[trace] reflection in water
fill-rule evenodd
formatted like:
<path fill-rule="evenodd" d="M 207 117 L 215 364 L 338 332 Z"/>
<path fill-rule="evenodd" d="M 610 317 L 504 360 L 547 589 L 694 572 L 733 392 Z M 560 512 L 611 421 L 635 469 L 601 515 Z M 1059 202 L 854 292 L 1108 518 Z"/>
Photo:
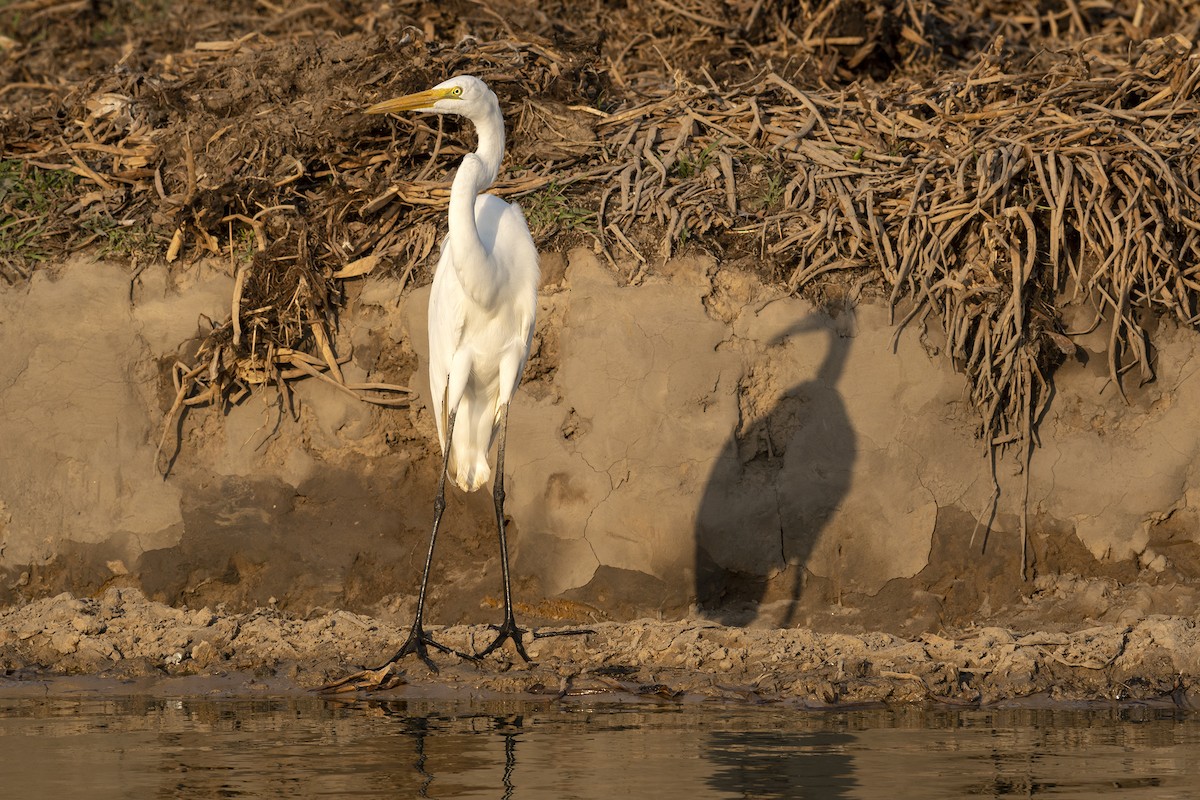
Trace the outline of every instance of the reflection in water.
<path fill-rule="evenodd" d="M 0 698 L 0 794 L 15 797 L 108 797 L 605 798 L 620 796 L 671 798 L 839 798 L 1078 797 L 1187 798 L 1200 783 L 1200 719 L 1175 711 L 1134 708 L 1083 711 L 879 709 L 817 714 L 776 707 L 504 701 L 478 704 L 414 701 L 340 703 L 311 697 L 261 699 Z"/>
<path fill-rule="evenodd" d="M 720 768 L 711 779 L 711 784 L 732 796 L 810 798 L 840 798 L 854 796 L 850 789 L 855 786 L 853 761 L 849 753 L 854 737 L 845 733 L 824 731 L 812 733 L 793 733 L 777 731 L 714 732 L 707 745 L 708 759 Z"/>

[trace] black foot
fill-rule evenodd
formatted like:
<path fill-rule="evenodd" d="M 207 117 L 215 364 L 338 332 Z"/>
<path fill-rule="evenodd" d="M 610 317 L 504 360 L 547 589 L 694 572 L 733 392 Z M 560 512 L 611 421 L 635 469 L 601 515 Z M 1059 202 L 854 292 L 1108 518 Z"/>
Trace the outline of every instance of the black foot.
<path fill-rule="evenodd" d="M 500 647 L 507 640 L 511 640 L 518 654 L 527 662 L 532 662 L 524 648 L 522 638 L 526 631 L 517 626 L 513 617 L 509 616 L 505 622 L 499 626 L 489 625 L 491 629 L 498 631 L 498 635 L 489 646 L 475 655 L 474 659 L 482 659 Z M 594 634 L 595 630 L 587 629 L 571 629 L 541 632 L 534 631 L 532 635 L 534 639 L 577 635 Z"/>
<path fill-rule="evenodd" d="M 406 656 L 416 654 L 434 674 L 440 671 L 429 655 L 427 648 L 431 647 L 446 654 L 452 654 L 467 660 L 477 660 L 476 656 L 458 651 L 439 643 L 427 634 L 419 623 L 414 623 L 407 640 L 389 660 L 376 667 L 362 669 L 337 681 L 318 687 L 315 691 L 324 694 L 335 694 L 356 691 L 387 690 L 406 683 L 404 676 L 396 670 L 398 663 Z"/>
<path fill-rule="evenodd" d="M 414 624 L 406 641 L 396 653 L 387 661 L 370 671 L 377 671 L 391 665 L 395 664 L 410 654 L 416 654 L 434 674 L 439 671 L 436 665 L 429 656 L 428 647 L 432 647 L 442 653 L 456 655 L 467 660 L 476 660 L 476 656 L 460 652 L 444 645 L 435 640 L 425 632 L 420 622 Z"/>
<path fill-rule="evenodd" d="M 525 631 L 517 627 L 514 617 L 509 613 L 504 623 L 498 626 L 493 625 L 489 626 L 499 633 L 493 642 L 483 650 L 476 654 L 475 659 L 482 659 L 500 647 L 504 641 L 511 640 L 517 652 L 527 664 L 531 661 L 523 646 L 522 637 Z"/>

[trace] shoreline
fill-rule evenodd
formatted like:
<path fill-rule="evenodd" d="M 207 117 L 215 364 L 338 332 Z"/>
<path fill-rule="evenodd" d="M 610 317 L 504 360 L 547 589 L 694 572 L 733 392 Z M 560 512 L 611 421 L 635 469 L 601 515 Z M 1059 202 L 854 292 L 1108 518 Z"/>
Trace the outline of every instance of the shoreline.
<path fill-rule="evenodd" d="M 924 635 L 910 640 L 884 633 L 818 633 L 804 628 L 778 629 L 729 627 L 701 619 L 593 623 L 593 635 L 524 639 L 533 663 L 522 664 L 509 646 L 479 662 L 438 654 L 436 674 L 414 657 L 403 662 L 380 684 L 387 689 L 321 695 L 312 690 L 357 671 L 356 665 L 375 662 L 404 639 L 405 629 L 371 617 L 340 611 L 320 612 L 303 619 L 267 608 L 244 613 L 176 608 L 150 600 L 136 589 L 110 589 L 95 600 L 64 594 L 0 610 L 0 697 L 61 694 L 187 696 L 309 696 L 345 700 L 548 701 L 581 699 L 765 704 L 817 711 L 873 706 L 922 705 L 937 707 L 1048 707 L 1133 704 L 1200 709 L 1200 632 L 1190 618 L 1152 615 L 1126 626 L 1095 625 L 1068 632 L 1014 632 L 996 626 Z M 492 633 L 485 625 L 434 627 L 441 641 L 464 652 L 481 647 Z"/>

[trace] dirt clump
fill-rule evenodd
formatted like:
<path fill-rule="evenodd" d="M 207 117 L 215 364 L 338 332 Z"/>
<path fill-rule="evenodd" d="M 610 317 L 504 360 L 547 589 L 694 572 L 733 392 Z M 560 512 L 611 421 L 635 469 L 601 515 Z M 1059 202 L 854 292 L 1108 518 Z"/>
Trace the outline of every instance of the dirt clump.
<path fill-rule="evenodd" d="M 381 685 L 400 693 L 435 684 L 455 689 L 506 694 L 646 696 L 754 702 L 777 702 L 811 708 L 894 702 L 941 702 L 957 704 L 1069 701 L 1158 701 L 1193 707 L 1200 701 L 1200 687 L 1191 676 L 1200 673 L 1200 633 L 1189 619 L 1155 617 L 1124 625 L 1099 625 L 1067 633 L 1036 631 L 1024 635 L 993 627 L 923 636 L 913 642 L 881 633 L 824 634 L 805 629 L 743 629 L 697 620 L 591 624 L 592 634 L 525 639 L 534 664 L 523 664 L 507 649 L 477 663 L 442 655 L 436 675 L 415 659 L 404 662 Z M 79 599 L 66 594 L 0 612 L 0 693 L 52 676 L 91 673 L 110 679 L 245 675 L 247 679 L 278 679 L 275 686 L 314 689 L 359 667 L 385 659 L 403 638 L 403 628 L 344 611 L 318 612 L 301 619 L 268 608 L 232 615 L 221 610 L 176 608 L 149 601 L 137 590 L 111 589 L 95 599 Z M 456 626 L 435 631 L 446 645 L 468 652 L 484 645 L 493 633 L 485 627 Z"/>

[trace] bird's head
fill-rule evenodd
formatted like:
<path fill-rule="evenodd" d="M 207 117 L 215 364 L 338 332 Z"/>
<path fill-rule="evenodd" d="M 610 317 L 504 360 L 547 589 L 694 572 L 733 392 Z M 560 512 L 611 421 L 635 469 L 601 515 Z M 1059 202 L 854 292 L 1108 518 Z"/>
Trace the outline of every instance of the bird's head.
<path fill-rule="evenodd" d="M 475 119 L 500 108 L 496 96 L 482 80 L 470 75 L 460 75 L 442 82 L 430 89 L 377 103 L 365 110 L 369 114 L 381 114 L 405 111 L 417 111 L 459 115 Z"/>

